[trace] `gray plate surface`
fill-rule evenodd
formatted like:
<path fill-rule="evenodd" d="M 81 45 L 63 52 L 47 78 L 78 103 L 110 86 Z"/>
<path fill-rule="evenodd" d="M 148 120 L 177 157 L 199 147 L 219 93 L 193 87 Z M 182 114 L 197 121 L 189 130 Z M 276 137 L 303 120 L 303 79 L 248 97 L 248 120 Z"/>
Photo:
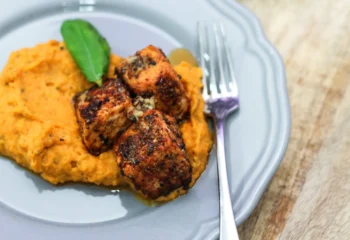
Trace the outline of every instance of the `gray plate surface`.
<path fill-rule="evenodd" d="M 241 99 L 241 109 L 227 120 L 226 152 L 229 163 L 229 178 L 236 221 L 239 225 L 250 215 L 282 160 L 288 142 L 291 124 L 284 66 L 276 49 L 267 41 L 256 17 L 243 7 L 234 1 L 194 0 L 190 1 L 184 0 L 171 1 L 149 0 L 96 1 L 92 0 L 71 1 L 22 0 L 3 3 L 0 9 L 0 69 L 4 67 L 11 52 L 24 47 L 30 47 L 50 39 L 62 40 L 59 30 L 63 20 L 70 18 L 82 18 L 91 21 L 107 39 L 112 48 L 112 52 L 122 56 L 127 56 L 149 44 L 161 47 L 167 54 L 175 47 L 183 46 L 195 51 L 196 21 L 221 21 L 226 26 Z M 199 239 L 215 239 L 218 235 L 218 208 L 217 177 L 215 157 L 212 153 L 207 168 L 194 187 L 188 194 L 170 203 L 154 208 L 150 208 L 143 205 L 127 192 L 111 191 L 98 187 L 79 184 L 69 184 L 59 187 L 50 185 L 39 177 L 21 168 L 4 157 L 0 157 L 0 225 L 1 239 L 83 239 L 87 240 L 100 239 Z"/>

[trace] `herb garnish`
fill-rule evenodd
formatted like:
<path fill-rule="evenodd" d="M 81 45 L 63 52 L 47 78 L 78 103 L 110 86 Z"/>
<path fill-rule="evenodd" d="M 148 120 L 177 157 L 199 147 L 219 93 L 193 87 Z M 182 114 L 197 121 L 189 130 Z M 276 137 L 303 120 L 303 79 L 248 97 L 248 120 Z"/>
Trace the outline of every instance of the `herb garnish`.
<path fill-rule="evenodd" d="M 108 69 L 110 53 L 110 48 L 105 38 L 103 38 L 94 26 L 88 22 L 84 20 L 78 19 L 72 20 L 67 20 L 62 24 L 61 29 L 61 33 L 63 37 L 65 44 L 67 48 L 74 60 L 88 80 L 88 81 L 93 82 L 100 86 L 102 85 L 102 79 L 103 75 L 107 73 Z"/>

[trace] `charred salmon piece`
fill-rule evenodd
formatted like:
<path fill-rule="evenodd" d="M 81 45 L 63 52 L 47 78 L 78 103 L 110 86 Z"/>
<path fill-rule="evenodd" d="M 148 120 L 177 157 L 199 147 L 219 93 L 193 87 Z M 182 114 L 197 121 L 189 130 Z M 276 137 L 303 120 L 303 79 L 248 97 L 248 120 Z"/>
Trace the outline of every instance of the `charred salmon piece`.
<path fill-rule="evenodd" d="M 85 91 L 78 94 L 73 98 L 77 119 L 79 126 L 82 139 L 89 153 L 97 155 L 112 148 L 115 139 L 119 135 L 127 128 L 131 125 L 133 117 L 133 107 L 131 99 L 125 86 L 119 79 L 109 79 L 100 87 L 95 86 Z"/>
<path fill-rule="evenodd" d="M 135 53 L 135 55 L 125 59 L 117 69 L 117 71 L 132 92 L 145 98 L 148 98 L 154 95 L 156 109 L 174 117 L 179 121 L 187 117 L 189 113 L 189 99 L 185 91 L 185 89 L 180 77 L 175 71 L 161 49 L 151 45 L 149 46 Z"/>
<path fill-rule="evenodd" d="M 186 154 L 185 147 L 181 134 L 174 118 L 163 113 L 157 110 L 147 110 L 139 119 L 137 122 L 132 124 L 119 138 L 113 148 L 116 155 L 117 162 L 120 168 L 122 177 L 130 186 L 144 197 L 148 199 L 156 200 L 160 197 L 166 196 L 179 189 L 187 190 L 192 179 L 192 167 Z"/>

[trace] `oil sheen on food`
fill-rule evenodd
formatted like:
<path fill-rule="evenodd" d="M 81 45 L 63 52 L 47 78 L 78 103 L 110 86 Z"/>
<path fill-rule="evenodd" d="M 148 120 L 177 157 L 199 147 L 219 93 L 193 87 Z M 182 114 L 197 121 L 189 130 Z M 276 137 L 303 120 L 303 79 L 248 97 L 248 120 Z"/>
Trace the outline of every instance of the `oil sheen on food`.
<path fill-rule="evenodd" d="M 82 74 L 61 42 L 51 40 L 46 43 L 40 44 L 32 48 L 26 48 L 12 53 L 0 76 L 0 154 L 12 159 L 22 166 L 38 174 L 43 178 L 53 184 L 60 184 L 68 182 L 84 182 L 107 186 L 116 186 L 124 185 L 115 158 L 112 151 L 105 152 L 98 156 L 93 156 L 86 151 L 79 133 L 79 128 L 72 103 L 72 98 L 75 94 L 92 86 Z M 201 69 L 183 62 L 173 68 L 180 75 L 191 100 L 190 119 L 180 125 L 180 128 L 193 169 L 191 187 L 206 168 L 209 152 L 212 145 L 211 135 L 203 112 L 204 108 L 204 103 L 201 93 Z M 111 55 L 108 77 L 113 77 L 115 68 L 122 59 L 115 55 Z M 176 196 L 171 194 L 162 200 L 170 200 Z"/>

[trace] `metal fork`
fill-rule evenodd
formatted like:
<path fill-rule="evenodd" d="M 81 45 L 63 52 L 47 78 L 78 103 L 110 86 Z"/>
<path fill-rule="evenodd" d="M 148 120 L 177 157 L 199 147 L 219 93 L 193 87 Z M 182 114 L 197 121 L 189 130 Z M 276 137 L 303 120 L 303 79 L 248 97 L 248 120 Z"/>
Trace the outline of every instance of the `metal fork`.
<path fill-rule="evenodd" d="M 206 103 L 206 113 L 210 115 L 214 118 L 216 129 L 216 141 L 220 198 L 220 240 L 237 240 L 239 239 L 233 213 L 228 181 L 225 155 L 224 132 L 225 118 L 239 107 L 239 102 L 237 84 L 234 74 L 233 65 L 227 43 L 225 31 L 222 24 L 213 24 L 211 28 L 203 24 L 197 24 L 198 45 L 200 56 L 200 64 L 203 69 L 203 97 Z"/>

